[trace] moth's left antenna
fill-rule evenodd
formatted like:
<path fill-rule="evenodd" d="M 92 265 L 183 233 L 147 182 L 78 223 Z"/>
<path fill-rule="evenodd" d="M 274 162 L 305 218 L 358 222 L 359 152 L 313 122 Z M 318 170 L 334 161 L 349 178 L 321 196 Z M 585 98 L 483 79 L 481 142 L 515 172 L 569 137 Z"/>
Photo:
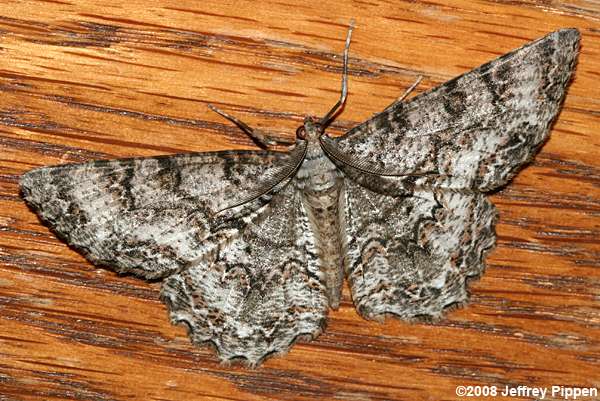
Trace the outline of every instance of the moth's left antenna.
<path fill-rule="evenodd" d="M 332 122 L 338 112 L 340 111 L 344 104 L 347 96 L 347 87 L 348 65 L 348 56 L 351 39 L 352 32 L 355 24 L 355 20 L 351 20 L 348 30 L 343 57 L 343 71 L 341 89 L 341 95 L 339 100 L 325 116 L 320 120 L 319 124 L 323 129 Z"/>

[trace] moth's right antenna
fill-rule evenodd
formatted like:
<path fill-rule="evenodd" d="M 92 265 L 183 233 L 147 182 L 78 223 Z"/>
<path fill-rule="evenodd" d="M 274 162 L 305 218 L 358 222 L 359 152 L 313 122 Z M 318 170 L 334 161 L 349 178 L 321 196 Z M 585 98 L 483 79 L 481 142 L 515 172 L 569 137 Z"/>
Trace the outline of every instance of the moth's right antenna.
<path fill-rule="evenodd" d="M 348 56 L 350 43 L 351 39 L 352 31 L 354 27 L 355 21 L 351 20 L 348 30 L 343 57 L 343 71 L 341 89 L 341 95 L 339 100 L 325 116 L 320 120 L 319 124 L 323 130 L 327 125 L 329 125 L 343 106 L 345 102 L 347 95 L 347 87 L 348 65 Z"/>

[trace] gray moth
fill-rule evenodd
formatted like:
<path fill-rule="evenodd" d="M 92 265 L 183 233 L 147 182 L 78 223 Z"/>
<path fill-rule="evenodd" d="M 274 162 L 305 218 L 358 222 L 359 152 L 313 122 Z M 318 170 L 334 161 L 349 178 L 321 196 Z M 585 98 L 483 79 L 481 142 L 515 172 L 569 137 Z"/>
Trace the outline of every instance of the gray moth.
<path fill-rule="evenodd" d="M 93 263 L 110 267 L 118 272 L 161 281 L 161 298 L 168 307 L 172 322 L 188 325 L 190 339 L 196 344 L 213 343 L 222 362 L 239 359 L 256 366 L 267 357 L 287 351 L 299 339 L 315 339 L 324 329 L 329 308 L 338 309 L 343 279 L 347 279 L 356 311 L 366 319 L 382 320 L 389 315 L 403 319 L 438 318 L 449 307 L 464 304 L 468 298 L 467 281 L 483 274 L 485 256 L 494 246 L 497 211 L 485 194 L 507 184 L 523 165 L 530 161 L 548 136 L 576 64 L 580 35 L 576 29 L 560 29 L 445 83 L 405 101 L 404 96 L 378 114 L 337 138 L 324 132 L 346 101 L 349 30 L 346 42 L 341 98 L 324 118 L 306 117 L 287 153 L 271 150 L 274 139 L 213 107 L 215 111 L 239 126 L 264 149 L 198 153 L 99 161 L 39 168 L 24 174 L 20 181 L 22 196 L 45 224 Z"/>

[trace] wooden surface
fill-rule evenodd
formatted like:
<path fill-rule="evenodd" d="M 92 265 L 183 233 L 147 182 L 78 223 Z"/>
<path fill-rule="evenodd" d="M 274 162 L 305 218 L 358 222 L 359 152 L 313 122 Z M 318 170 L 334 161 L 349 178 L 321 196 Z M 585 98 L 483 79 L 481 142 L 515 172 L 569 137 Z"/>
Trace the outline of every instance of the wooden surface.
<path fill-rule="evenodd" d="M 342 2 L 304 1 L 226 2 L 218 1 L 108 2 L 51 0 L 43 1 L 2 1 L 0 14 L 0 400 L 256 400 L 261 399 L 412 400 L 509 399 L 455 396 L 457 385 L 600 386 L 600 4 L 596 1 L 387 1 L 377 0 Z M 488 259 L 487 273 L 472 285 L 471 304 L 432 324 L 410 324 L 394 320 L 381 324 L 364 321 L 355 312 L 346 287 L 341 309 L 330 313 L 327 331 L 315 341 L 296 345 L 286 357 L 271 359 L 258 369 L 219 365 L 212 349 L 191 347 L 183 327 L 170 326 L 164 305 L 158 300 L 159 283 L 149 283 L 94 267 L 50 233 L 19 198 L 17 182 L 21 173 L 38 166 L 109 158 L 253 147 L 250 139 L 205 107 L 209 101 L 259 127 L 290 138 L 306 114 L 323 115 L 338 97 L 343 41 L 350 18 L 357 20 L 351 50 L 349 99 L 345 109 L 330 132 L 340 133 L 385 107 L 421 74 L 425 77 L 416 94 L 560 27 L 578 27 L 582 34 L 582 48 L 575 78 L 551 137 L 534 162 L 506 188 L 491 197 L 500 210 L 497 248 Z"/>

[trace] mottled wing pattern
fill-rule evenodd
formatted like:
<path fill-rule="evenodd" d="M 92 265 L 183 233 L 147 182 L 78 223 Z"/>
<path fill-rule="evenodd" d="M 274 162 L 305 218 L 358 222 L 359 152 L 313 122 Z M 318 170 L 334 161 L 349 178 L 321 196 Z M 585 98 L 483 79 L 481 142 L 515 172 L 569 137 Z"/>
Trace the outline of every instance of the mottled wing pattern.
<path fill-rule="evenodd" d="M 327 140 L 335 151 L 356 162 L 353 167 L 337 162 L 347 176 L 346 208 L 348 255 L 346 270 L 356 308 L 365 317 L 375 319 L 391 314 L 408 319 L 419 317 L 439 317 L 446 307 L 463 303 L 467 297 L 467 280 L 483 273 L 485 253 L 494 246 L 496 211 L 483 193 L 506 184 L 522 165 L 531 159 L 548 134 L 551 124 L 559 109 L 576 61 L 579 39 L 577 29 L 557 31 L 414 98 L 406 103 L 396 103 L 340 138 Z M 365 173 L 365 170 L 376 171 L 407 176 L 389 176 Z"/>
<path fill-rule="evenodd" d="M 550 126 L 559 109 L 576 61 L 580 35 L 576 29 L 564 29 L 550 34 L 447 82 L 404 103 L 396 102 L 381 113 L 351 130 L 345 136 L 326 140 L 335 145 L 340 152 L 370 168 L 393 174 L 406 174 L 410 176 L 389 179 L 377 179 L 400 191 L 407 187 L 468 188 L 484 191 L 492 190 L 508 182 L 524 163 L 528 162 L 547 137 Z M 369 179 L 356 178 L 369 184 Z M 370 187 L 381 187 L 379 183 Z"/>
<path fill-rule="evenodd" d="M 103 161 L 41 168 L 28 172 L 20 181 L 23 197 L 45 222 L 70 245 L 78 249 L 92 262 L 109 266 L 122 273 L 130 273 L 147 278 L 159 278 L 174 273 L 213 252 L 216 246 L 236 233 L 260 212 L 272 193 L 276 192 L 287 180 L 263 196 L 233 211 L 227 211 L 213 218 L 214 212 L 244 199 L 290 166 L 298 156 L 297 151 L 288 154 L 268 152 L 238 151 L 219 152 Z"/>
<path fill-rule="evenodd" d="M 131 273 L 147 278 L 164 278 L 161 297 L 169 307 L 173 322 L 185 322 L 195 343 L 211 341 L 217 348 L 222 359 L 246 358 L 250 364 L 256 364 L 270 354 L 286 351 L 297 338 L 318 336 L 324 326 L 328 305 L 324 281 L 318 267 L 314 240 L 297 190 L 286 177 L 303 157 L 305 146 L 301 144 L 289 154 L 245 151 L 209 153 L 104 161 L 37 169 L 22 176 L 21 186 L 24 197 L 46 223 L 71 245 L 81 250 L 93 262 L 107 265 L 121 272 Z M 215 215 L 216 211 L 244 201 L 248 203 Z"/>
<path fill-rule="evenodd" d="M 245 358 L 253 366 L 268 356 L 286 351 L 299 337 L 314 338 L 320 333 L 325 324 L 328 302 L 324 280 L 317 262 L 315 239 L 310 229 L 308 218 L 301 202 L 301 195 L 293 185 L 288 185 L 273 197 L 266 212 L 246 226 L 239 236 L 220 246 L 210 259 L 200 260 L 190 268 L 168 277 L 163 284 L 161 296 L 169 307 L 173 323 L 186 323 L 190 330 L 190 336 L 195 343 L 212 342 L 216 347 L 222 360 Z"/>
<path fill-rule="evenodd" d="M 466 280 L 476 277 L 483 273 L 485 256 L 495 243 L 494 225 L 496 220 L 496 209 L 483 194 L 448 190 L 436 191 L 420 191 L 409 197 L 393 197 L 376 193 L 349 180 L 346 183 L 346 201 L 345 216 L 348 236 L 346 272 L 355 305 L 359 313 L 366 318 L 380 320 L 389 314 L 405 319 L 425 317 L 438 318 L 446 307 L 463 303 L 467 299 Z"/>

